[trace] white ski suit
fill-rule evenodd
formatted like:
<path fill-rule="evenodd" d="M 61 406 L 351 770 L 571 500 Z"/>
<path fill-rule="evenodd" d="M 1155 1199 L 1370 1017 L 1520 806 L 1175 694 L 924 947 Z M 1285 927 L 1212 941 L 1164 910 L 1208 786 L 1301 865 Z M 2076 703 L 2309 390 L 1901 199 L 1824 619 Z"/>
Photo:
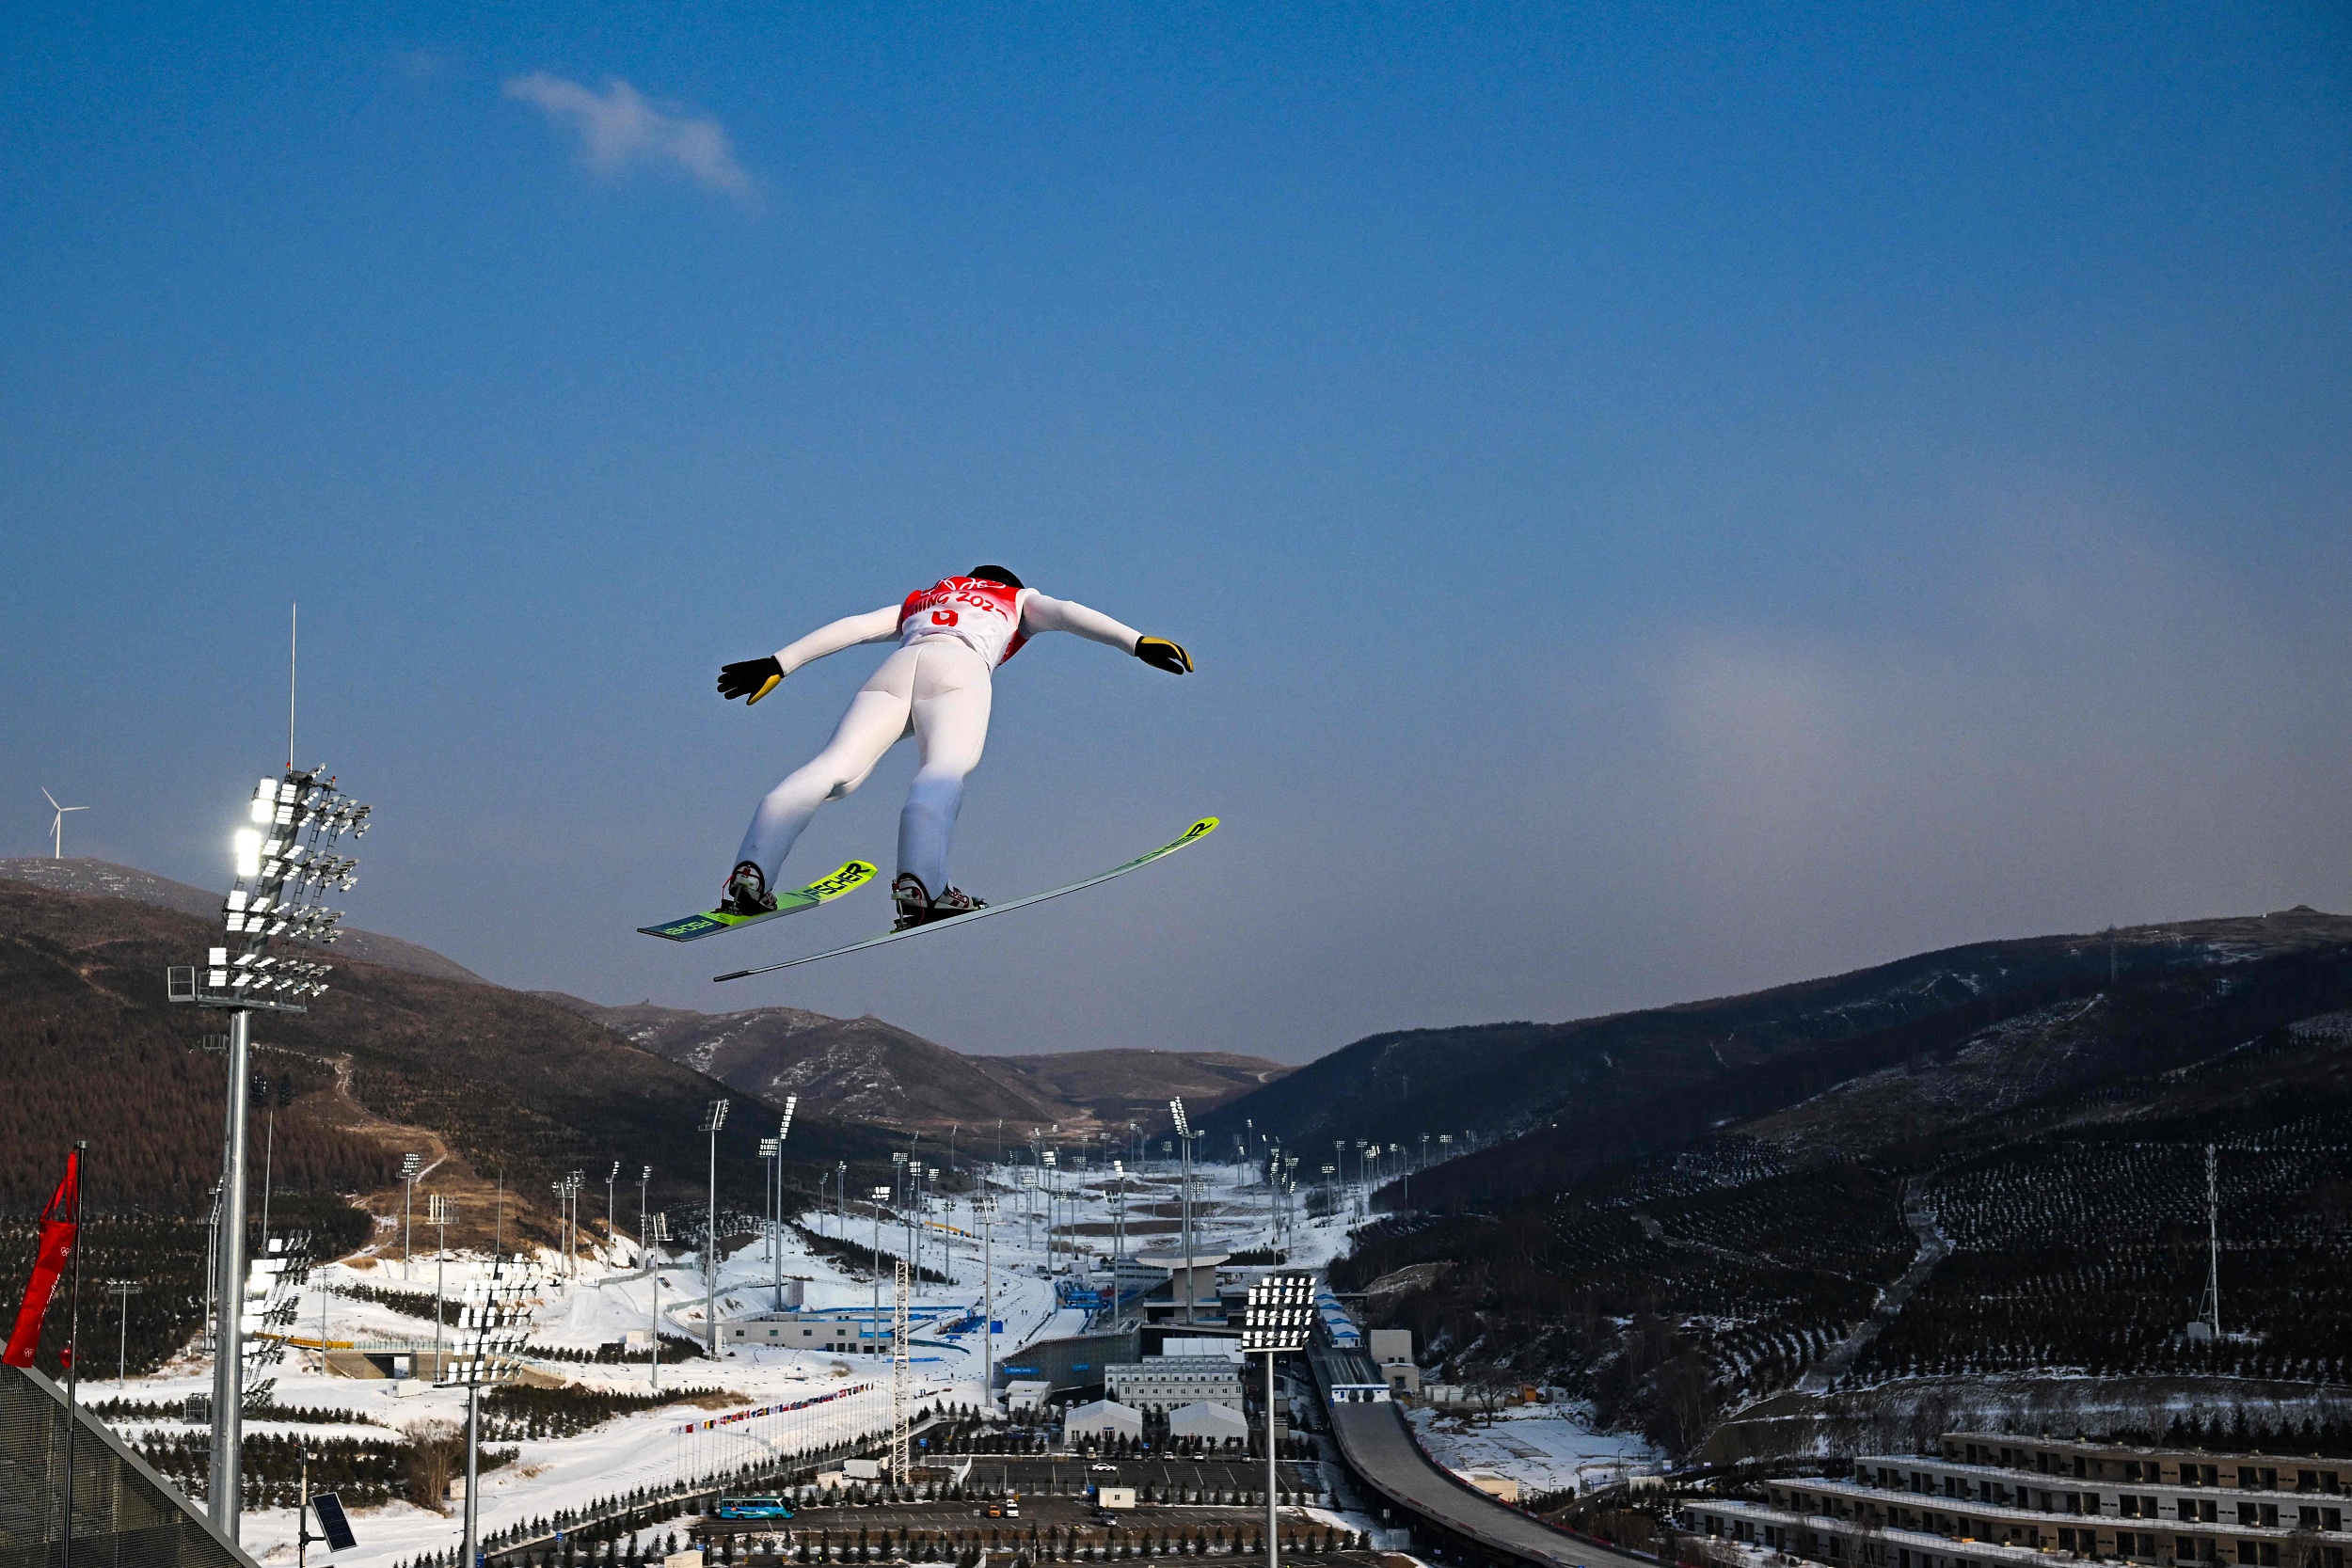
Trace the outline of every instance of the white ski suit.
<path fill-rule="evenodd" d="M 1141 634 L 1087 607 L 982 578 L 947 578 L 896 605 L 838 620 L 793 642 L 775 656 L 785 673 L 855 644 L 898 640 L 900 644 L 856 693 L 824 749 L 764 797 L 742 841 L 736 861 L 755 863 L 771 890 L 795 840 L 825 800 L 842 799 L 859 787 L 889 749 L 911 733 L 917 741 L 919 765 L 900 817 L 897 869 L 916 875 L 934 897 L 947 885 L 949 853 L 965 777 L 982 758 L 992 703 L 992 672 L 1036 634 L 1065 630 L 1133 654 Z"/>

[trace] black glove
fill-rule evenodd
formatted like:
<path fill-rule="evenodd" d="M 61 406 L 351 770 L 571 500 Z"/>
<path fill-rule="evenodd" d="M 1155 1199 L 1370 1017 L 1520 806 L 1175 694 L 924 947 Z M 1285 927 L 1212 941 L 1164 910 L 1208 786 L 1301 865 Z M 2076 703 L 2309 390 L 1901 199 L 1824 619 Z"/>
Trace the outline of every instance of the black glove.
<path fill-rule="evenodd" d="M 1180 674 L 1192 673 L 1195 665 L 1184 646 L 1166 639 L 1145 636 L 1140 637 L 1134 652 L 1136 657 L 1155 668 L 1170 673 Z"/>
<path fill-rule="evenodd" d="M 738 697 L 748 697 L 747 705 L 757 703 L 784 678 L 785 673 L 778 659 L 771 655 L 754 660 L 729 663 L 722 667 L 716 689 L 723 698 L 732 700 Z"/>

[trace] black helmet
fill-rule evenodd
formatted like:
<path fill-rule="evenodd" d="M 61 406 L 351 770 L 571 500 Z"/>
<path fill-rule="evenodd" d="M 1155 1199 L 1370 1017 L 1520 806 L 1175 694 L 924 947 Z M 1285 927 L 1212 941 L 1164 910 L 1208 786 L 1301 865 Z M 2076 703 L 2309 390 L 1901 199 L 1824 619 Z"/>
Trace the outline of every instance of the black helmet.
<path fill-rule="evenodd" d="M 1016 590 L 1024 589 L 1021 579 L 1008 568 L 995 564 L 982 564 L 973 567 L 965 576 L 970 578 L 994 581 Z"/>

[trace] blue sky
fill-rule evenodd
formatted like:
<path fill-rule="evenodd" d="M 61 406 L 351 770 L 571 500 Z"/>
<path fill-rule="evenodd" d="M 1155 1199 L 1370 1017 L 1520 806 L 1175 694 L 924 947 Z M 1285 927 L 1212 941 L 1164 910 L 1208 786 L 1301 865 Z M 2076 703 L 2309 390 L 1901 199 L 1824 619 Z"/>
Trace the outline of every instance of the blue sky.
<path fill-rule="evenodd" d="M 352 918 L 436 945 L 499 980 L 615 1000 L 870 1011 L 972 1051 L 1159 1045 L 1310 1057 L 1375 1027 L 1583 1013 L 1750 988 L 1970 939 L 2296 904 L 2352 910 L 2345 588 L 2352 585 L 2352 28 L 2341 8 L 383 8 L 80 10 L 30 5 L 0 17 L 0 853 L 45 849 L 43 785 L 94 809 L 69 820 L 69 847 L 217 885 L 238 799 L 282 752 L 285 610 L 303 602 L 301 753 L 379 805 Z M 707 902 L 759 794 L 820 742 L 875 654 L 840 655 L 748 713 L 710 694 L 715 667 L 986 559 L 1193 648 L 1201 673 L 1177 682 L 1071 638 L 1041 641 L 1007 669 L 959 844 L 959 880 L 1000 898 L 1120 860 L 1213 810 L 1229 827 L 1207 846 L 1083 899 L 785 977 L 713 988 L 710 974 L 877 927 L 880 894 L 764 932 L 674 950 L 630 930 Z M 800 864 L 890 856 L 905 750 L 804 838 Z"/>

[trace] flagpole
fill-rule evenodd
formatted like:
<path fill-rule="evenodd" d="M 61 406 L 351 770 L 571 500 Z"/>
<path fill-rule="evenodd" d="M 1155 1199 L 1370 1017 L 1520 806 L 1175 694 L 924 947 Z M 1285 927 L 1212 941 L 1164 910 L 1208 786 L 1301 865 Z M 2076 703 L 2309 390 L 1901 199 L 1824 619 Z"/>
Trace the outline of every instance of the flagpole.
<path fill-rule="evenodd" d="M 75 1227 L 72 1250 L 69 1332 L 67 1338 L 67 1435 L 63 1497 L 63 1568 L 72 1568 L 72 1548 L 73 1537 L 74 1473 L 78 1431 L 78 1307 L 81 1275 L 82 1169 L 87 1161 L 87 1140 L 77 1140 L 74 1146 L 73 1223 Z"/>

